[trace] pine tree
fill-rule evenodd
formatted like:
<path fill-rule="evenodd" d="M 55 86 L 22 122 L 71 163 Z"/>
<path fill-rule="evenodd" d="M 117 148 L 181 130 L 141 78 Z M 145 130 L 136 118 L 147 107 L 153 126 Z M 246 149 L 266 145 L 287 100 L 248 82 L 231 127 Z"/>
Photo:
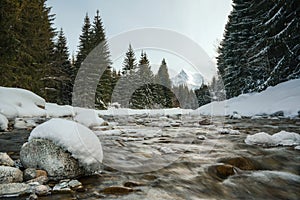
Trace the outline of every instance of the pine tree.
<path fill-rule="evenodd" d="M 172 102 L 173 96 L 174 96 L 171 90 L 172 89 L 171 84 L 170 78 L 168 72 L 167 64 L 165 60 L 166 59 L 163 59 L 157 74 L 155 78 L 156 80 L 157 86 L 155 89 L 157 98 L 155 99 L 155 103 L 162 106 L 162 107 L 169 108 L 173 107 Z"/>
<path fill-rule="evenodd" d="M 211 101 L 210 95 L 209 88 L 207 85 L 203 84 L 200 88 L 195 90 L 195 93 L 197 97 L 198 101 L 198 103 L 199 107 L 204 105 L 210 103 Z"/>
<path fill-rule="evenodd" d="M 95 100 L 96 108 L 102 109 L 107 108 L 108 104 L 111 103 L 111 97 L 113 90 L 113 82 L 112 78 L 113 78 L 111 67 L 110 54 L 108 47 L 108 46 L 105 35 L 103 24 L 101 18 L 99 14 L 99 10 L 97 10 L 96 15 L 93 22 L 92 28 L 91 43 L 93 47 L 94 47 L 98 46 L 100 51 L 99 54 L 100 55 L 99 62 L 100 72 L 102 75 L 99 81 L 99 83 L 96 90 L 96 95 Z"/>
<path fill-rule="evenodd" d="M 82 63 L 90 52 L 92 50 L 91 45 L 91 25 L 89 17 L 87 13 L 84 19 L 84 24 L 82 28 L 82 32 L 80 36 L 79 37 L 79 41 L 78 52 L 76 56 L 76 60 L 74 66 L 75 66 L 72 78 L 73 82 L 75 79 L 77 74 L 80 67 Z"/>
<path fill-rule="evenodd" d="M 134 51 L 130 43 L 129 46 L 127 53 L 126 51 L 126 53 L 125 58 L 123 63 L 122 72 L 123 75 L 126 75 L 133 71 L 135 68 L 136 70 L 137 63 L 136 65 L 136 60 Z"/>
<path fill-rule="evenodd" d="M 62 28 L 61 28 L 58 34 L 58 37 L 56 42 L 54 46 L 54 55 L 53 53 L 54 61 L 53 68 L 52 72 L 55 72 L 51 75 L 54 77 L 53 82 L 53 89 L 50 91 L 54 91 L 54 93 L 50 102 L 54 102 L 60 104 L 71 104 L 72 92 L 73 87 L 71 78 L 72 74 L 72 66 L 69 59 L 69 52 L 68 50 L 66 37 L 64 35 Z"/>
<path fill-rule="evenodd" d="M 51 26 L 54 16 L 50 14 L 50 8 L 46 7 L 45 2 L 47 0 L 35 0 L 31 1 L 27 0 L 21 1 L 7 1 L 5 0 L 0 2 L 1 18 L 1 33 L 1 56 L 0 60 L 4 62 L 1 65 L 1 72 L 4 67 L 2 74 L 6 76 L 1 84 L 5 86 L 20 87 L 30 90 L 40 95 L 44 96 L 50 69 L 53 62 L 53 39 L 55 35 L 54 30 Z"/>
<path fill-rule="evenodd" d="M 232 97 L 243 93 L 255 91 L 260 91 L 268 87 L 290 79 L 300 77 L 299 53 L 300 49 L 299 45 L 300 39 L 299 35 L 300 29 L 300 22 L 299 17 L 300 9 L 300 5 L 299 1 L 290 0 L 284 1 L 280 0 L 270 1 L 246 0 L 248 1 L 234 0 L 233 9 L 229 17 L 228 23 L 225 28 L 224 38 L 220 45 L 217 60 L 218 68 L 226 89 L 227 97 Z"/>
<path fill-rule="evenodd" d="M 146 53 L 142 51 L 138 66 L 136 83 L 138 88 L 137 89 L 132 96 L 131 101 L 132 107 L 141 109 L 146 108 L 152 108 L 154 103 L 153 98 L 153 87 L 152 87 L 154 80 L 154 75 L 151 69 L 151 67 Z"/>

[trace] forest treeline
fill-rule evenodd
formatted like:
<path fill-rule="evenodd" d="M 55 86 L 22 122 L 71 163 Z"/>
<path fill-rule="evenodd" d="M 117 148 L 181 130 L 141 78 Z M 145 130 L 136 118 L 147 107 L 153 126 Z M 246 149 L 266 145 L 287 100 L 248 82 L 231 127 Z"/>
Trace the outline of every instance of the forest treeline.
<path fill-rule="evenodd" d="M 196 108 L 213 100 L 221 100 L 249 92 L 263 90 L 268 87 L 290 79 L 299 78 L 300 72 L 300 33 L 299 1 L 289 0 L 260 1 L 256 0 L 233 0 L 233 8 L 224 31 L 224 37 L 219 46 L 217 60 L 218 76 L 214 77 L 209 85 L 202 85 L 198 90 L 189 90 L 187 85 L 173 86 L 169 76 L 167 62 L 163 57 L 157 74 L 153 73 L 147 52 L 143 51 L 140 55 L 135 55 L 134 49 L 130 44 L 124 58 L 123 64 L 119 71 L 113 68 L 108 45 L 106 39 L 104 27 L 98 10 L 91 20 L 87 14 L 83 20 L 82 30 L 79 37 L 78 52 L 74 55 L 70 56 L 67 45 L 67 41 L 62 28 L 58 30 L 52 27 L 55 15 L 50 13 L 51 8 L 46 6 L 46 0 L 1 0 L 0 5 L 0 86 L 25 88 L 34 92 L 51 102 L 62 104 L 72 104 L 72 93 L 77 74 L 83 62 L 92 51 L 100 44 L 102 45 L 101 52 L 97 52 L 101 57 L 100 65 L 103 69 L 95 91 L 95 106 L 99 109 L 104 109 L 114 102 L 118 102 L 122 107 L 139 108 L 168 108 L 173 107 Z M 226 96 L 224 91 L 223 82 L 226 90 Z M 137 60 L 136 56 L 140 56 Z"/>
<path fill-rule="evenodd" d="M 227 24 L 225 28 L 224 38 L 221 42 L 218 52 L 217 63 L 219 73 L 224 83 L 226 91 L 227 98 L 231 98 L 240 94 L 264 90 L 269 86 L 273 86 L 282 82 L 300 77 L 300 0 L 274 0 L 270 1 L 252 0 L 233 0 L 233 9 L 229 16 Z"/>
<path fill-rule="evenodd" d="M 109 49 L 107 43 L 103 24 L 98 10 L 92 21 L 87 14 L 83 21 L 82 30 L 79 39 L 78 52 L 70 58 L 66 38 L 64 34 L 63 29 L 57 30 L 53 27 L 53 21 L 56 15 L 50 14 L 50 8 L 46 6 L 46 0 L 26 0 L 22 1 L 16 0 L 3 0 L 0 4 L 0 25 L 1 29 L 0 34 L 0 63 L 1 71 L 0 86 L 25 88 L 34 92 L 46 99 L 46 101 L 61 104 L 72 104 L 72 92 L 77 73 L 82 63 L 97 45 L 102 44 L 100 66 L 105 68 L 99 80 L 95 93 L 95 104 L 96 108 L 102 109 L 106 108 L 112 102 L 112 98 L 124 107 L 139 108 L 167 108 L 180 106 L 186 108 L 196 108 L 199 104 L 204 104 L 204 102 L 199 102 L 193 98 L 195 95 L 194 91 L 190 90 L 186 86 L 172 87 L 170 79 L 166 60 L 162 58 L 162 62 L 157 74 L 153 74 L 148 57 L 146 52 L 142 52 L 139 60 L 136 59 L 133 48 L 129 45 L 128 51 L 125 56 L 122 68 L 119 72 L 112 68 Z M 129 99 L 124 101 L 126 95 L 129 95 Z M 134 89 L 131 94 L 127 94 L 131 89 Z M 120 84 L 115 87 L 120 80 Z"/>

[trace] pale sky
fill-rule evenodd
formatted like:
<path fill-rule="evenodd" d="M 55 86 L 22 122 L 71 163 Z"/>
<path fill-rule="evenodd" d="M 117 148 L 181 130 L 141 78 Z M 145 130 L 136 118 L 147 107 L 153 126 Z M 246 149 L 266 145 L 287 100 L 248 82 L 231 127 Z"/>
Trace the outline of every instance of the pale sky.
<path fill-rule="evenodd" d="M 225 25 L 227 21 L 227 17 L 231 10 L 231 0 L 140 0 L 48 0 L 46 4 L 52 8 L 52 13 L 56 14 L 54 25 L 57 29 L 63 28 L 68 41 L 70 53 L 76 53 L 84 18 L 87 12 L 92 22 L 97 9 L 99 9 L 104 26 L 106 34 L 108 40 L 127 31 L 131 31 L 135 29 L 146 28 L 152 27 L 174 31 L 187 37 L 199 45 L 205 51 L 209 58 L 213 60 L 216 55 L 216 46 L 222 38 Z M 173 68 L 180 70 L 179 68 L 185 68 L 186 63 L 184 60 L 174 59 L 171 55 L 168 60 L 168 55 L 163 55 L 166 59 L 168 64 L 173 66 Z M 148 54 L 151 64 L 158 66 L 162 58 L 155 55 Z M 134 48 L 134 41 L 130 41 Z M 139 59 L 139 54 L 135 56 Z M 120 63 L 120 61 L 115 61 L 115 63 Z"/>

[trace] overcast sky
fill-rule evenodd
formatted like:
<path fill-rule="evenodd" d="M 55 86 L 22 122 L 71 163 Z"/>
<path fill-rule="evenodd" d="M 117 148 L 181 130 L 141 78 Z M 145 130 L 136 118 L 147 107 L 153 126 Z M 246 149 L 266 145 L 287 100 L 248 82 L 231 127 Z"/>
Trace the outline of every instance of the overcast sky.
<path fill-rule="evenodd" d="M 89 15 L 92 21 L 97 9 L 99 9 L 101 17 L 103 21 L 107 38 L 109 39 L 127 31 L 140 28 L 152 27 L 171 30 L 184 35 L 198 44 L 207 54 L 211 58 L 215 57 L 215 53 L 217 41 L 221 40 L 228 15 L 232 9 L 230 0 L 143 0 L 48 0 L 46 4 L 52 8 L 52 13 L 57 14 L 53 25 L 59 29 L 62 27 L 67 38 L 70 53 L 76 53 L 78 44 L 78 40 L 86 12 Z M 184 62 L 180 63 L 171 57 L 169 63 L 175 67 L 179 68 Z M 155 64 L 159 64 L 160 60 L 154 55 L 151 62 Z"/>

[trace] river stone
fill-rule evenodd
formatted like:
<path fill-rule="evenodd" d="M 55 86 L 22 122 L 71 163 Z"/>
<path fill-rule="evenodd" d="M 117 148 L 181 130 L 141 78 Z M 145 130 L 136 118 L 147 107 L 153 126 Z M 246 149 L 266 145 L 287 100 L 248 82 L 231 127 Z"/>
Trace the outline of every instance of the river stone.
<path fill-rule="evenodd" d="M 39 196 L 43 196 L 48 194 L 50 190 L 49 186 L 43 185 L 39 185 L 34 188 L 34 192 Z"/>
<path fill-rule="evenodd" d="M 25 168 L 24 175 L 24 179 L 25 181 L 30 180 L 36 178 L 36 169 L 32 168 L 27 168 L 26 170 Z"/>
<path fill-rule="evenodd" d="M 234 167 L 232 165 L 228 165 L 226 164 L 224 165 L 214 165 L 209 167 L 208 170 L 208 174 L 213 177 L 217 179 L 218 180 L 222 180 L 228 178 L 230 176 L 235 174 Z"/>
<path fill-rule="evenodd" d="M 31 193 L 31 188 L 28 184 L 22 183 L 9 183 L 7 184 L 0 184 L 0 197 L 9 197 L 18 196 Z"/>
<path fill-rule="evenodd" d="M 0 152 L 0 165 L 10 166 L 12 167 L 14 166 L 14 162 L 9 156 L 7 153 L 4 153 Z"/>
<path fill-rule="evenodd" d="M 85 173 L 84 169 L 80 166 L 78 161 L 72 157 L 70 153 L 65 151 L 60 147 L 54 144 L 52 141 L 44 139 L 34 139 L 29 142 L 24 144 L 21 149 L 20 155 L 20 159 L 22 163 L 25 168 L 32 168 L 41 169 L 47 171 L 50 180 L 59 180 L 69 178 L 73 178 L 84 175 Z"/>
<path fill-rule="evenodd" d="M 17 168 L 6 166 L 0 166 L 0 184 L 3 183 L 7 183 L 22 182 L 23 180 L 23 175 L 22 171 Z"/>
<path fill-rule="evenodd" d="M 102 190 L 101 192 L 105 194 L 120 195 L 130 194 L 128 193 L 135 191 L 132 188 L 120 186 L 110 186 L 112 187 L 108 187 Z"/>
<path fill-rule="evenodd" d="M 231 158 L 226 158 L 220 159 L 217 161 L 231 165 L 243 170 L 258 170 L 262 169 L 262 166 L 256 161 L 246 157 L 235 157 Z"/>
<path fill-rule="evenodd" d="M 273 117 L 280 117 L 284 116 L 284 112 L 282 111 L 278 111 L 276 112 L 271 114 L 270 116 Z"/>

